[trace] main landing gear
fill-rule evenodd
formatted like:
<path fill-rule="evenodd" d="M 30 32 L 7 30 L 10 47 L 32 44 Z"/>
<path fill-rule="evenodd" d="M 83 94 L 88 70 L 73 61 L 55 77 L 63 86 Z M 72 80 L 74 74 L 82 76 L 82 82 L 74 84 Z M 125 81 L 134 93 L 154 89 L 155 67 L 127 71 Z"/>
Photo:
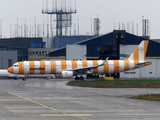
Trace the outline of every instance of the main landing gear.
<path fill-rule="evenodd" d="M 82 76 L 78 77 L 77 75 L 75 78 L 75 80 L 84 80 L 84 77 Z"/>
<path fill-rule="evenodd" d="M 27 79 L 25 78 L 21 79 L 24 81 Z"/>

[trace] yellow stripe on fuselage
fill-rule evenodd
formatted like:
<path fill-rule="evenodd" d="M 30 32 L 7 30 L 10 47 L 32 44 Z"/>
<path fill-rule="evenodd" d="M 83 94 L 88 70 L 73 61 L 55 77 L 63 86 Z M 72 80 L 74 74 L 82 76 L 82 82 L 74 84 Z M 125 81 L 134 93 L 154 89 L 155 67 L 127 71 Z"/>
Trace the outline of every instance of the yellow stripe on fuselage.
<path fill-rule="evenodd" d="M 49 67 L 50 65 L 50 70 L 51 72 L 49 73 L 54 74 L 56 74 L 56 62 L 54 61 L 50 61 L 49 65 L 50 63 Z"/>
<path fill-rule="evenodd" d="M 72 69 L 76 69 L 77 67 L 77 61 L 71 61 L 72 65 Z"/>
<path fill-rule="evenodd" d="M 118 73 L 119 71 L 119 66 L 120 68 L 119 61 L 118 60 L 114 60 L 114 73 Z"/>
<path fill-rule="evenodd" d="M 82 67 L 88 67 L 87 61 L 82 61 Z"/>
<path fill-rule="evenodd" d="M 93 66 L 97 66 L 98 65 L 98 61 L 97 60 L 93 60 L 95 61 L 91 61 L 93 62 Z M 98 72 L 98 68 L 94 69 L 93 70 L 93 74 L 97 74 Z"/>
<path fill-rule="evenodd" d="M 43 68 L 41 69 L 40 70 L 40 74 L 45 74 L 45 70 L 46 66 L 44 61 L 40 61 L 40 68 Z"/>
<path fill-rule="evenodd" d="M 35 72 L 35 65 L 34 61 L 29 61 L 29 62 L 30 67 L 29 74 L 34 74 Z"/>
<path fill-rule="evenodd" d="M 125 60 L 124 61 L 124 71 L 128 71 L 129 69 L 129 60 L 127 59 Z"/>
<path fill-rule="evenodd" d="M 137 47 L 134 52 L 134 61 L 139 61 L 139 47 Z"/>
<path fill-rule="evenodd" d="M 24 62 L 19 62 L 18 65 L 19 67 L 18 74 L 24 74 Z"/>
<path fill-rule="evenodd" d="M 104 74 L 108 74 L 109 70 L 109 67 L 108 60 L 104 66 L 103 72 Z"/>
<path fill-rule="evenodd" d="M 63 71 L 67 69 L 67 66 L 66 61 L 61 61 L 61 70 Z"/>

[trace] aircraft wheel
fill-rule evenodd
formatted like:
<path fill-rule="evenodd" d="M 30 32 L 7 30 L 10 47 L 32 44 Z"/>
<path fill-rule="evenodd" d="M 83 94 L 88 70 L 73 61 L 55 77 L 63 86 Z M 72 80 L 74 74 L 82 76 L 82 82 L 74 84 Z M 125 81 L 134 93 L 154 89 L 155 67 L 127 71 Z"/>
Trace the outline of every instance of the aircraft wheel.
<path fill-rule="evenodd" d="M 75 80 L 79 80 L 79 77 L 75 77 Z"/>
<path fill-rule="evenodd" d="M 83 78 L 81 75 L 80 80 L 84 80 L 84 76 Z"/>
<path fill-rule="evenodd" d="M 27 79 L 25 78 L 21 79 L 24 81 Z"/>

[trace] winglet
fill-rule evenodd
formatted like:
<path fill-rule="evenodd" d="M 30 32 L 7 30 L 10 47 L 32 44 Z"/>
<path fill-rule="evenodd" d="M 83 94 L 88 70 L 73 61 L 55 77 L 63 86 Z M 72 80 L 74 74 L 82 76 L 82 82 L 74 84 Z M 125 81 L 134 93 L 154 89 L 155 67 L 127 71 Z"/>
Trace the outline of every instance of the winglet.
<path fill-rule="evenodd" d="M 109 58 L 108 56 L 103 62 L 103 63 L 98 66 L 104 66 Z"/>

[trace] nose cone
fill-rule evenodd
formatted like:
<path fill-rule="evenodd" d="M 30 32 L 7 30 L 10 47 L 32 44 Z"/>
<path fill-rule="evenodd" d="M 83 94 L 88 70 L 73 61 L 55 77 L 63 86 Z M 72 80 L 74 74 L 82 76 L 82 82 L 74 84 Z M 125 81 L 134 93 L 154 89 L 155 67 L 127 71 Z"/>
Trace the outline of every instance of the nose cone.
<path fill-rule="evenodd" d="M 13 71 L 13 67 L 10 67 L 6 70 L 10 73 L 11 73 L 15 72 Z"/>

